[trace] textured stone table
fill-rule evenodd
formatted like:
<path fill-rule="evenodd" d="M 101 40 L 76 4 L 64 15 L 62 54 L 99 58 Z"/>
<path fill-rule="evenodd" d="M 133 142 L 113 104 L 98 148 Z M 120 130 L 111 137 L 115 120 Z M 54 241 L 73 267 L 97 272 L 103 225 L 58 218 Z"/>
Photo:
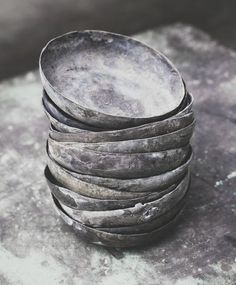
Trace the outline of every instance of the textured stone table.
<path fill-rule="evenodd" d="M 0 83 L 0 117 L 1 121 L 0 158 L 1 181 L 0 186 L 0 285 L 17 284 L 25 285 L 50 284 L 83 285 L 100 284 L 109 285 L 126 284 L 130 285 L 215 284 L 236 284 L 236 221 L 235 217 L 236 195 L 235 189 L 236 177 L 236 54 L 212 41 L 208 36 L 193 28 L 181 25 L 175 25 L 140 34 L 137 37 L 162 51 L 173 60 L 181 72 L 195 98 L 195 109 L 197 121 L 196 132 L 193 141 L 195 156 L 193 163 L 191 194 L 188 205 L 177 228 L 160 243 L 150 247 L 122 251 L 110 250 L 87 244 L 79 239 L 57 216 L 52 205 L 50 196 L 42 173 L 46 162 L 45 147 L 48 124 L 41 107 L 41 87 L 37 73 L 29 73 L 25 76 Z"/>

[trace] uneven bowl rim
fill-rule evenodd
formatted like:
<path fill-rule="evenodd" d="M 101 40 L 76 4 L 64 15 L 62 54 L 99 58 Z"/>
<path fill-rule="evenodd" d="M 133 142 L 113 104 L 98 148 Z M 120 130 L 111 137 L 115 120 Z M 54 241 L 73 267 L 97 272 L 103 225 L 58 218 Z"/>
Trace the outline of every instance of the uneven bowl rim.
<path fill-rule="evenodd" d="M 51 88 L 54 93 L 58 95 L 63 97 L 71 103 L 77 105 L 77 108 L 87 113 L 92 113 L 95 117 L 99 116 L 108 117 L 111 119 L 124 121 L 128 122 L 133 120 L 138 121 L 152 121 L 171 116 L 171 115 L 176 113 L 184 100 L 186 95 L 186 90 L 185 85 L 180 73 L 173 63 L 162 53 L 142 42 L 134 38 L 119 34 L 100 30 L 95 30 L 91 29 L 91 30 L 76 31 L 72 31 L 53 38 L 45 45 L 40 54 L 39 61 L 39 69 L 40 75 L 42 79 L 42 82 L 47 82 L 49 88 Z M 155 116 L 147 117 L 133 117 L 119 116 L 115 116 L 87 108 L 67 98 L 67 97 L 57 90 L 57 88 L 50 83 L 47 78 L 43 70 L 42 59 L 47 50 L 51 44 L 57 40 L 61 39 L 64 37 L 75 34 L 75 35 L 82 34 L 86 33 L 99 33 L 104 35 L 108 35 L 126 39 L 135 43 L 136 44 L 143 46 L 149 49 L 153 53 L 158 55 L 164 59 L 168 64 L 176 73 L 178 77 L 181 82 L 183 94 L 182 98 L 176 108 L 164 114 Z"/>

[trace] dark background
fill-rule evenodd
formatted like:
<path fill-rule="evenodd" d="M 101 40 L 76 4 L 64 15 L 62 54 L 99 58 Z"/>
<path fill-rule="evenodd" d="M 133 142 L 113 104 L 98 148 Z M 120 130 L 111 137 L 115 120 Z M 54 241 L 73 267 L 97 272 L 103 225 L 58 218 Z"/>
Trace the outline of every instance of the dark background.
<path fill-rule="evenodd" d="M 38 55 L 43 45 L 51 38 L 57 35 L 71 30 L 88 29 L 92 28 L 106 30 L 126 34 L 133 34 L 151 28 L 176 22 L 189 23 L 207 32 L 225 45 L 232 48 L 236 48 L 236 0 L 120 0 L 29 0 L 0 0 L 0 79 L 16 75 L 33 68 L 37 67 Z"/>

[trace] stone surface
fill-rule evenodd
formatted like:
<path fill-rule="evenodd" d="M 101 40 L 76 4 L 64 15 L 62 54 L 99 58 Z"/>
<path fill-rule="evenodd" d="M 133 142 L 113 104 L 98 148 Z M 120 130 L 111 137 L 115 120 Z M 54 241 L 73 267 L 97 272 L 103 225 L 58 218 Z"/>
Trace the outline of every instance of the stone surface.
<path fill-rule="evenodd" d="M 136 37 L 158 48 L 171 58 L 182 73 L 189 89 L 195 96 L 195 111 L 197 122 L 193 144 L 195 155 L 193 162 L 191 192 L 187 206 L 177 229 L 156 245 L 136 250 L 107 251 L 106 249 L 87 244 L 78 238 L 57 216 L 52 206 L 51 198 L 42 173 L 46 162 L 45 144 L 48 125 L 41 107 L 41 88 L 37 74 L 29 73 L 27 76 L 4 82 L 0 85 L 1 146 L 0 223 L 0 284 L 79 284 L 88 285 L 93 284 L 166 285 L 178 284 L 205 285 L 221 284 L 234 285 L 236 278 L 236 236 L 235 207 L 236 203 L 235 187 L 236 171 L 235 167 L 236 115 L 236 54 L 217 44 L 206 35 L 190 27 L 176 25 L 144 33 Z"/>

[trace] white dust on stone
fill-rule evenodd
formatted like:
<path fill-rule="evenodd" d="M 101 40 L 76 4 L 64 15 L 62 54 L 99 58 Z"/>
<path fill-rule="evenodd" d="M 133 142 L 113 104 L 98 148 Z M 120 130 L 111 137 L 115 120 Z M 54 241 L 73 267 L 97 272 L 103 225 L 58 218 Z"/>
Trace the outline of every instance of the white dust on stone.
<path fill-rule="evenodd" d="M 215 187 L 217 187 L 222 186 L 224 183 L 234 178 L 236 178 L 236 171 L 233 171 L 227 175 L 225 179 L 217 181 L 216 180 Z"/>
<path fill-rule="evenodd" d="M 231 179 L 236 177 L 236 171 L 235 171 L 231 172 L 231 173 L 227 175 L 227 180 Z"/>
<path fill-rule="evenodd" d="M 5 247 L 0 246 L 0 274 L 2 273 L 10 282 L 11 284 L 36 285 L 46 284 L 48 285 L 61 284 L 61 282 L 68 281 L 69 275 L 66 271 L 66 267 L 63 266 L 57 261 L 53 258 L 39 251 L 31 251 L 29 255 L 23 258 L 18 257 L 13 254 L 4 248 Z M 77 284 L 81 284 L 76 282 L 75 282 Z"/>

